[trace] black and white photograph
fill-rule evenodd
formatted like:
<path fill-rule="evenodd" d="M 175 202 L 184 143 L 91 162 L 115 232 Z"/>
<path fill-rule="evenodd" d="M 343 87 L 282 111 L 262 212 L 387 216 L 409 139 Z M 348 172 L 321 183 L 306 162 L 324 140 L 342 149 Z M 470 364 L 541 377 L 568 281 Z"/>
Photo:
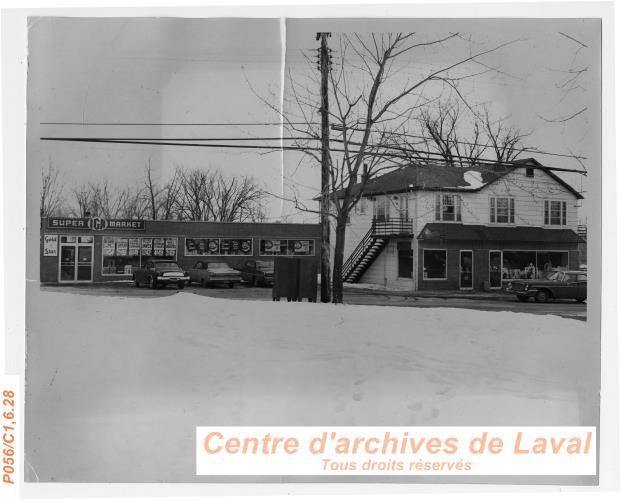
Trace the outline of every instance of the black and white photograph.
<path fill-rule="evenodd" d="M 602 241 L 602 16 L 555 17 L 357 17 L 243 17 L 124 15 L 120 8 L 115 16 L 35 15 L 27 17 L 26 117 L 26 244 L 23 483 L 391 483 L 598 486 L 600 474 L 519 476 L 509 470 L 497 475 L 251 475 L 213 476 L 197 474 L 196 433 L 200 426 L 375 426 L 398 427 L 499 426 L 590 427 L 600 430 L 601 356 Z"/>

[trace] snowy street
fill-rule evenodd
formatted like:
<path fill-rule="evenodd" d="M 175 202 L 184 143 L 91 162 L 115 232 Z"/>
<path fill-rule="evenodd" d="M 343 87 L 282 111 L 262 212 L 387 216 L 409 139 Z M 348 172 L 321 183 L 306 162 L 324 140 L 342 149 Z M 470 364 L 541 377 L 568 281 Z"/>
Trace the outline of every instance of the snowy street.
<path fill-rule="evenodd" d="M 172 291 L 157 297 L 89 295 L 32 287 L 27 302 L 26 427 L 25 431 L 26 481 L 89 482 L 192 482 L 205 480 L 194 475 L 194 438 L 196 425 L 597 425 L 600 345 L 597 329 L 588 323 L 556 316 L 446 308 L 374 307 L 366 306 L 231 300 Z"/>

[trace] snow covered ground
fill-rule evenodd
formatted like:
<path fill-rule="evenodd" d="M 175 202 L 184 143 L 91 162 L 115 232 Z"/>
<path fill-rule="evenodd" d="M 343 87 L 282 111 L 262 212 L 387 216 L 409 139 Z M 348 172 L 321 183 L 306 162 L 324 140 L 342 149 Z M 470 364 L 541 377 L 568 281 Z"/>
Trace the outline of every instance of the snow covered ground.
<path fill-rule="evenodd" d="M 218 299 L 183 292 L 159 298 L 108 297 L 38 290 L 29 295 L 27 323 L 26 480 L 70 482 L 189 482 L 206 480 L 194 476 L 194 438 L 196 425 L 591 425 L 597 424 L 599 381 L 599 335 L 587 323 L 551 316 L 455 309 L 429 309 L 276 302 L 259 302 Z"/>

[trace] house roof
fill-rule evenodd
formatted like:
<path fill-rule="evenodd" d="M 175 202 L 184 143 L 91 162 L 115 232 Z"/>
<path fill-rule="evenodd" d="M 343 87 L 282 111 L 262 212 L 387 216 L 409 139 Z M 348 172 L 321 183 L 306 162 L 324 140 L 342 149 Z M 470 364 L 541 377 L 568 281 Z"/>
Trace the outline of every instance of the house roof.
<path fill-rule="evenodd" d="M 449 191 L 462 191 L 471 192 L 480 190 L 517 168 L 528 166 L 539 168 L 563 186 L 578 198 L 583 199 L 582 195 L 551 171 L 546 169 L 538 162 L 531 158 L 521 160 L 515 160 L 511 166 L 480 165 L 475 167 L 459 167 L 434 164 L 413 164 L 402 167 L 368 181 L 364 187 L 363 196 L 370 196 L 420 190 Z M 353 194 L 358 194 L 363 185 L 359 183 L 353 187 Z M 338 197 L 342 194 L 342 190 L 336 193 Z"/>
<path fill-rule="evenodd" d="M 499 242 L 506 241 L 559 243 L 583 243 L 584 239 L 580 237 L 571 229 L 551 229 L 539 227 L 511 227 L 501 226 L 497 227 L 481 225 L 469 225 L 450 223 L 427 223 L 416 238 L 420 240 L 485 241 L 495 241 Z"/>

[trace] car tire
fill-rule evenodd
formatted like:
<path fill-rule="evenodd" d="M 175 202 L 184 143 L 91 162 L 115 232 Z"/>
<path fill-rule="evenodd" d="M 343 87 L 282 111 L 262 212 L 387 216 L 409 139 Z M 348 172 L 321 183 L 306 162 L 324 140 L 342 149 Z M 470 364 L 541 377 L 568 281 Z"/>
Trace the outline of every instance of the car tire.
<path fill-rule="evenodd" d="M 204 279 L 201 279 L 200 284 L 200 285 L 202 288 L 206 288 L 206 283 Z"/>
<path fill-rule="evenodd" d="M 148 280 L 148 284 L 149 288 L 153 290 L 156 289 L 157 285 L 156 286 L 155 280 L 152 279 L 152 277 L 149 277 Z"/>
<path fill-rule="evenodd" d="M 185 288 L 185 283 L 183 282 L 178 282 L 177 286 L 179 290 L 181 290 Z"/>
<path fill-rule="evenodd" d="M 544 303 L 548 301 L 549 297 L 549 293 L 545 290 L 540 290 L 536 292 L 535 298 L 536 302 L 540 303 Z"/>
<path fill-rule="evenodd" d="M 232 289 L 233 287 L 234 289 L 234 284 L 235 283 L 232 282 L 228 283 L 228 287 Z"/>
<path fill-rule="evenodd" d="M 519 296 L 517 297 L 520 302 L 528 302 L 529 298 L 530 297 L 521 296 Z"/>

